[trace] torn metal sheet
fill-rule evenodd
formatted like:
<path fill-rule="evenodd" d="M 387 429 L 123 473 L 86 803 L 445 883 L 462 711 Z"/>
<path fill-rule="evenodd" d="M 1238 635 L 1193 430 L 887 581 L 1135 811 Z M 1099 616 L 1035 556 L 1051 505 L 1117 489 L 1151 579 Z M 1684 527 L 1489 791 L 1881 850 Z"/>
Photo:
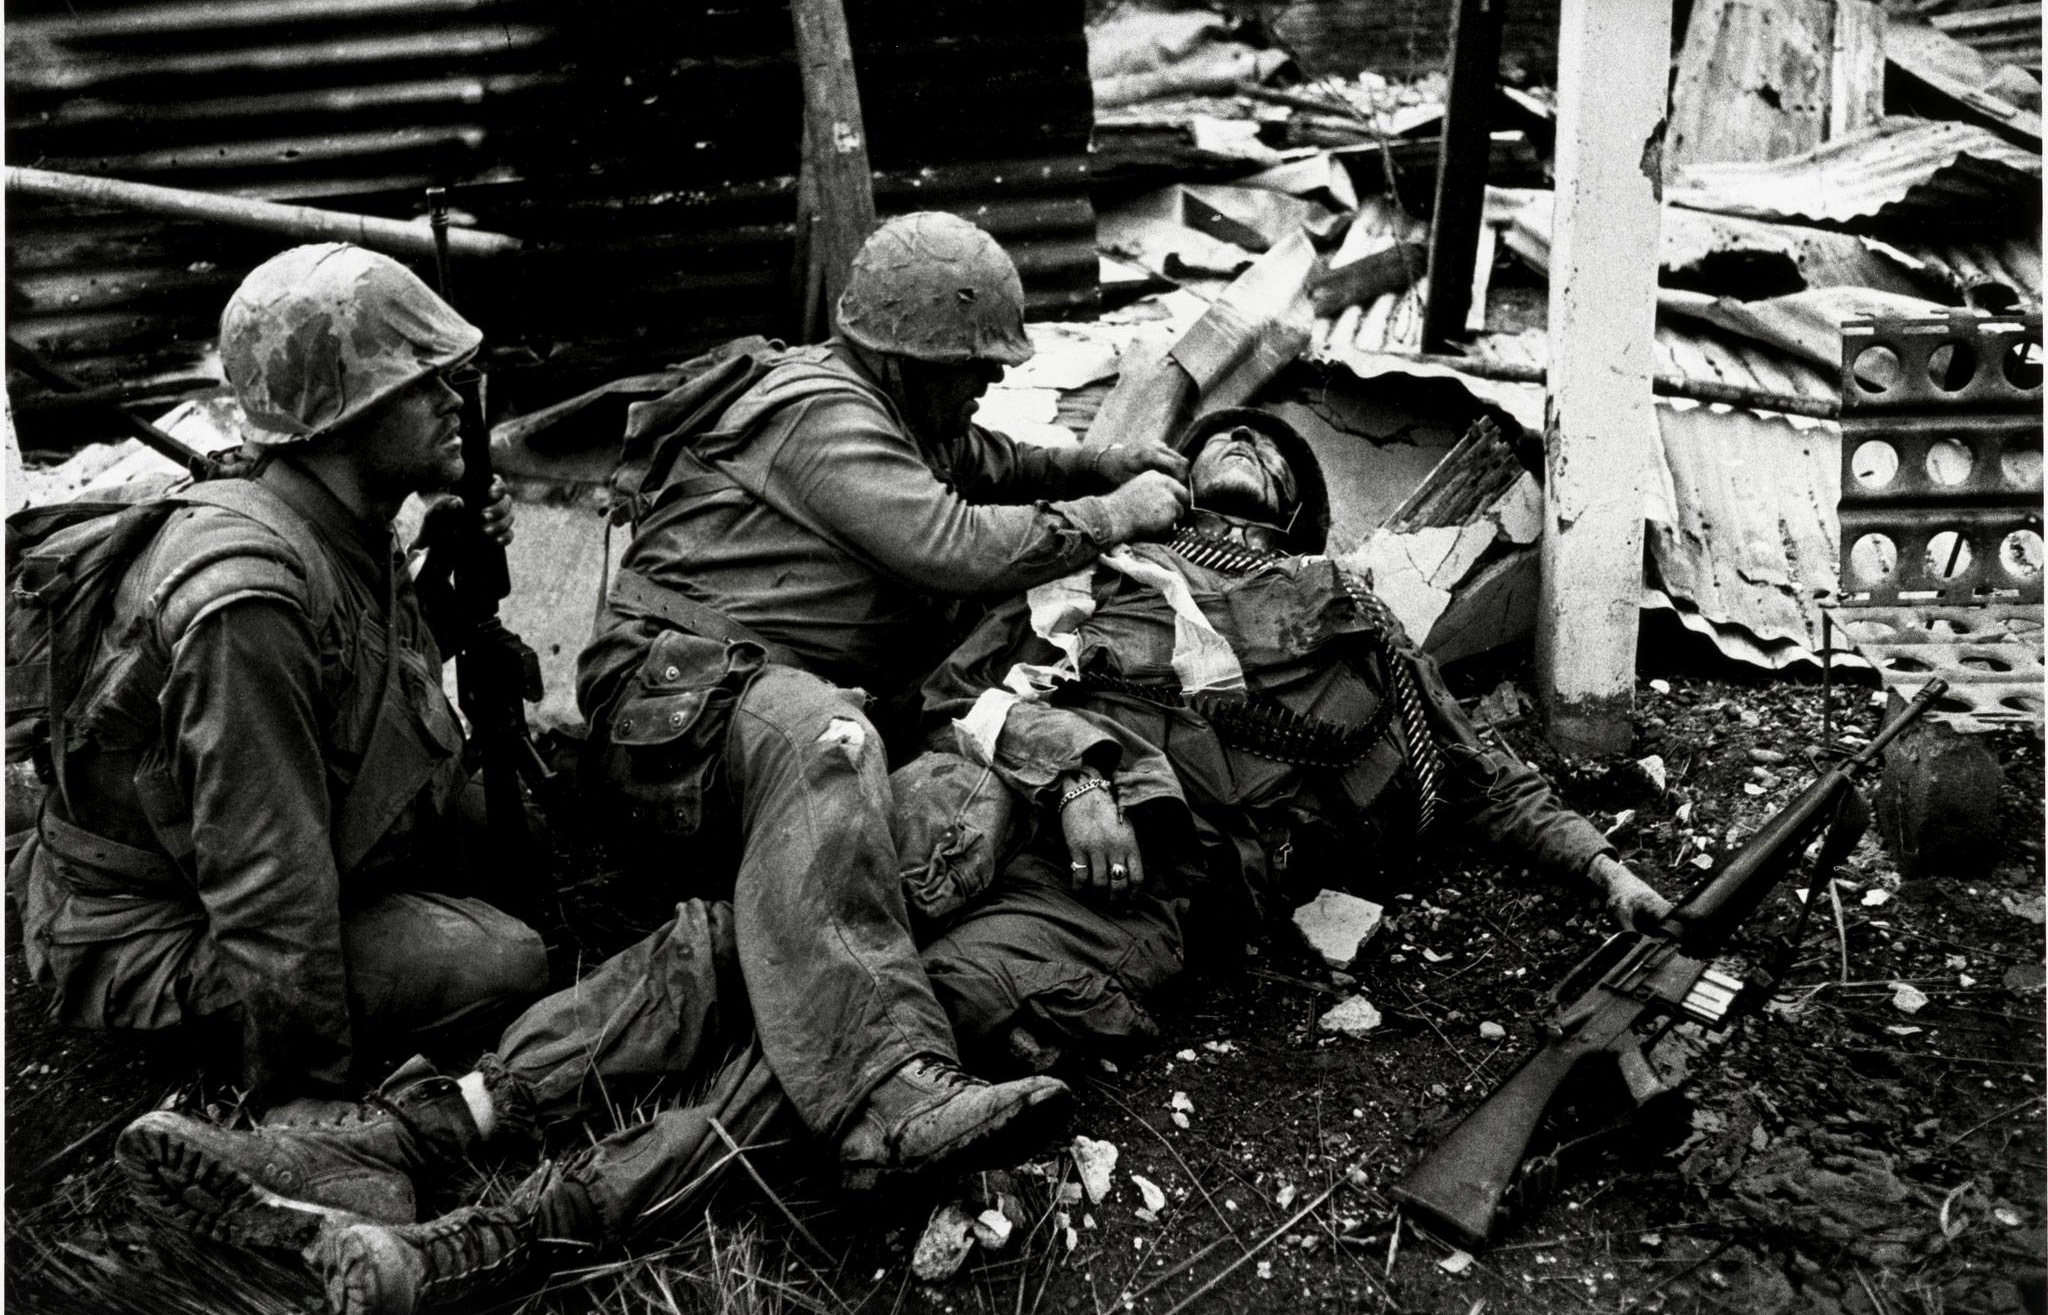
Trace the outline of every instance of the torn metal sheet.
<path fill-rule="evenodd" d="M 1888 62 L 1931 88 L 1965 112 L 1963 116 L 2000 131 L 2027 137 L 2038 147 L 2042 137 L 2038 83 L 2033 87 L 2033 108 L 2014 98 L 2026 94 L 2015 90 L 2001 74 L 2002 66 L 1933 26 L 1897 16 L 1887 24 L 1883 49 Z"/>
<path fill-rule="evenodd" d="M 1885 242 L 1839 231 L 1668 207 L 1661 228 L 1660 277 L 1667 286 L 1711 286 L 1722 292 L 1744 287 L 1766 294 L 1835 286 L 1855 286 L 1920 297 L 1928 291 L 1910 261 Z M 1539 273 L 1549 272 L 1552 212 L 1550 191 L 1492 191 L 1513 207 L 1503 236 L 1508 247 Z"/>
<path fill-rule="evenodd" d="M 1780 159 L 1815 147 L 1840 131 L 1858 129 L 1881 113 L 1884 60 L 1877 32 L 1883 18 L 1876 5 L 1857 0 L 1775 0 L 1765 5 L 1749 0 L 1700 0 L 1692 5 L 1673 79 L 1670 121 L 1664 147 L 1666 162 L 1683 165 L 1703 161 Z"/>
<path fill-rule="evenodd" d="M 2042 65 L 2042 5 L 2036 0 L 2030 3 L 1977 6 L 1950 0 L 1935 0 L 1934 5 L 1919 4 L 1934 27 L 1993 60 L 2008 62 L 2039 72 Z"/>
<path fill-rule="evenodd" d="M 1321 152 L 1313 156 L 1273 167 L 1236 181 L 1238 186 L 1271 190 L 1316 202 L 1338 213 L 1354 212 L 1361 202 L 1349 172 L 1331 153 Z"/>
<path fill-rule="evenodd" d="M 1183 200 L 1182 222 L 1190 227 L 1247 250 L 1263 253 L 1300 230 L 1319 235 L 1326 233 L 1336 219 L 1335 213 L 1320 203 L 1270 189 L 1226 185 L 1192 184 L 1180 187 Z"/>
<path fill-rule="evenodd" d="M 1834 376 L 1840 360 L 1841 324 L 1847 320 L 1880 316 L 1917 317 L 1945 314 L 1950 308 L 1922 298 L 1857 287 L 1830 287 L 1749 302 L 1668 288 L 1659 293 L 1660 312 L 1704 322 L 1790 354 Z"/>
<path fill-rule="evenodd" d="M 1364 544 L 1343 560 L 1371 573 L 1376 591 L 1427 650 L 1436 653 L 1439 633 L 1447 645 L 1455 634 L 1458 657 L 1482 651 L 1519 639 L 1527 630 L 1514 609 L 1503 609 L 1499 580 L 1489 576 L 1486 565 L 1504 555 L 1519 555 L 1540 537 L 1542 494 L 1537 482 L 1490 419 L 1481 419 L 1452 447 Z M 1486 576 L 1484 605 L 1467 600 L 1467 594 L 1479 587 Z M 1527 624 L 1533 624 L 1533 602 Z"/>
<path fill-rule="evenodd" d="M 1177 283 L 1207 280 L 1219 287 L 1252 264 L 1256 253 L 1188 225 L 1182 188 L 1175 186 L 1158 189 L 1097 213 L 1097 241 L 1100 249 Z"/>
<path fill-rule="evenodd" d="M 1961 228 L 2017 229 L 2039 214 L 2041 158 L 1974 124 L 1890 117 L 1875 125 L 1795 156 L 1768 162 L 1701 163 L 1679 167 L 1665 185 L 1665 201 L 1674 206 L 1772 220 L 1802 220 L 1861 225 L 1932 223 L 1951 231 Z"/>
<path fill-rule="evenodd" d="M 1704 633 L 1730 658 L 1773 669 L 1818 660 L 1822 605 L 1833 598 L 1837 581 L 1834 516 L 1839 484 L 1835 426 L 1818 422 L 1798 427 L 1779 415 L 1661 402 L 1656 409 L 1660 436 L 1646 500 L 1647 584 L 1690 626 Z"/>
<path fill-rule="evenodd" d="M 1975 308 L 1998 311 L 2039 307 L 2043 299 L 2042 245 L 2038 230 L 2025 234 L 1974 242 L 1900 241 L 1898 251 L 1919 262 L 1929 278 L 1952 290 L 1956 299 Z"/>
<path fill-rule="evenodd" d="M 2040 719 L 2042 570 L 2042 317 L 2034 315 L 1878 321 L 1843 327 L 1844 410 L 1839 513 L 1843 577 L 1838 620 L 1879 668 L 1888 687 L 1916 687 L 1931 673 L 1948 680 L 1954 693 L 1937 708 L 1960 727 Z"/>

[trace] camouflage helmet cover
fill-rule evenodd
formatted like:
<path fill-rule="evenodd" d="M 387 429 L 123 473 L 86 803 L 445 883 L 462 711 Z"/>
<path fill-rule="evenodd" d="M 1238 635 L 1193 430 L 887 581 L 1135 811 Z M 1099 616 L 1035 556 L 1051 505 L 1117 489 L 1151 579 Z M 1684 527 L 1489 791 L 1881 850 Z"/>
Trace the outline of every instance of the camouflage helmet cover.
<path fill-rule="evenodd" d="M 249 441 L 266 446 L 302 442 L 333 430 L 420 378 L 462 363 L 476 351 L 483 336 L 409 270 L 392 258 L 349 244 L 321 243 L 290 248 L 254 269 L 232 295 L 221 317 L 220 348 L 224 371 L 249 421 Z"/>
<path fill-rule="evenodd" d="M 1024 291 L 1012 260 L 992 237 L 971 222 L 946 212 L 917 212 L 890 219 L 869 236 L 855 258 L 834 315 L 839 331 L 848 339 L 871 350 L 942 364 L 981 360 L 1016 366 L 1031 358 L 1033 349 L 1024 329 Z"/>

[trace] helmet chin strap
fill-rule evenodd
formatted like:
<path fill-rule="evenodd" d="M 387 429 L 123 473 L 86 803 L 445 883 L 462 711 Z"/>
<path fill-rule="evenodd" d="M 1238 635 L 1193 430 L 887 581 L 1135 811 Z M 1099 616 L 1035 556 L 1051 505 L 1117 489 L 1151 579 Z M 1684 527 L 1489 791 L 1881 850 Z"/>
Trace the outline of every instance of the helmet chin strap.
<path fill-rule="evenodd" d="M 1300 509 L 1298 504 L 1283 526 L 1233 515 L 1197 505 L 1191 505 L 1191 522 L 1197 532 L 1249 548 L 1271 552 L 1285 551 L 1284 542 L 1291 534 Z"/>

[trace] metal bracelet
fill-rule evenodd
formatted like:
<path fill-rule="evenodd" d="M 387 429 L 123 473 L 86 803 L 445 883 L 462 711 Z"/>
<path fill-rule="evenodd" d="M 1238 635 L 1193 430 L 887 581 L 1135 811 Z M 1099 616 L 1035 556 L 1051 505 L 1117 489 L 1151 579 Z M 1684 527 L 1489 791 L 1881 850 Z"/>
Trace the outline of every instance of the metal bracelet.
<path fill-rule="evenodd" d="M 1086 780 L 1062 796 L 1059 801 L 1057 811 L 1062 814 L 1067 806 L 1085 794 L 1095 790 L 1109 789 L 1112 783 L 1105 777 L 1095 777 Z"/>

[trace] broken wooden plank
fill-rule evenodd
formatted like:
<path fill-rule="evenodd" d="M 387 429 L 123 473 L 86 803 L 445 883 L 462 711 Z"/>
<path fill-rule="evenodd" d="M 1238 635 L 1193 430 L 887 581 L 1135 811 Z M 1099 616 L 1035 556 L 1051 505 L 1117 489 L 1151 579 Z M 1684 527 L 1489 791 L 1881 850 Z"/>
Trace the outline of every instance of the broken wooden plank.
<path fill-rule="evenodd" d="M 800 315 L 807 341 L 819 341 L 831 332 L 832 314 L 856 253 L 876 223 L 872 178 L 858 88 L 842 0 L 792 0 L 791 7 L 805 103 L 804 144 L 799 176 L 798 244 L 803 302 Z"/>

